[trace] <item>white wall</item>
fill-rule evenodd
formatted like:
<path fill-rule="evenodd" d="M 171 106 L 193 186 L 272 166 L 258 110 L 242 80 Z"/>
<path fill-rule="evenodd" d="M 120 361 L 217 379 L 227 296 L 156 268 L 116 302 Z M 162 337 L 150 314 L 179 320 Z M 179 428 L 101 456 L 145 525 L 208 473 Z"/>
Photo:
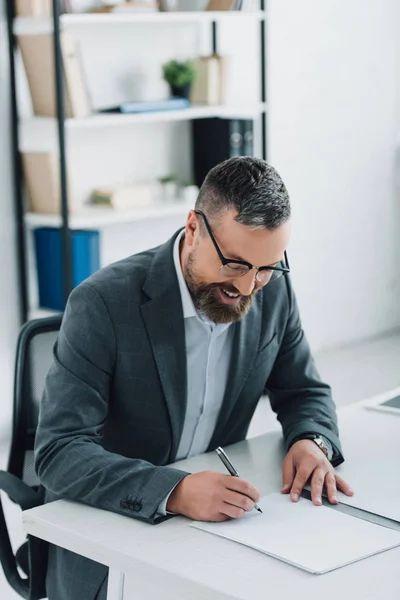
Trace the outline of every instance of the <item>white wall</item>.
<path fill-rule="evenodd" d="M 4 3 L 0 2 L 0 158 L 0 292 L 0 388 L 1 392 L 0 405 L 0 438 L 4 432 L 9 430 L 12 402 L 12 390 L 15 344 L 19 325 L 17 287 L 17 277 L 16 272 L 17 266 L 15 246 L 15 229 L 13 207 L 12 174 L 11 170 L 9 84 L 7 41 Z"/>
<path fill-rule="evenodd" d="M 400 19 L 399 0 L 301 0 L 268 0 L 268 54 L 269 160 L 279 170 L 291 194 L 295 223 L 289 255 L 305 327 L 313 347 L 319 349 L 379 334 L 400 325 L 400 246 L 400 192 L 395 187 L 395 148 L 399 125 L 399 88 L 400 74 L 396 44 Z"/>

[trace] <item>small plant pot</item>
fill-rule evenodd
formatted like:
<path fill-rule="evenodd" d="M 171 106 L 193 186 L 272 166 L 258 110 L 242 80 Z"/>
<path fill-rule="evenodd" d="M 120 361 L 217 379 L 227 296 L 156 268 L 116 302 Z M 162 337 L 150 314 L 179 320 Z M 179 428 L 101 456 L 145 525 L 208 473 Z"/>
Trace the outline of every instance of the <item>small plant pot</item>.
<path fill-rule="evenodd" d="M 170 86 L 171 96 L 176 97 L 178 97 L 188 99 L 190 98 L 191 85 L 190 83 L 182 87 Z"/>

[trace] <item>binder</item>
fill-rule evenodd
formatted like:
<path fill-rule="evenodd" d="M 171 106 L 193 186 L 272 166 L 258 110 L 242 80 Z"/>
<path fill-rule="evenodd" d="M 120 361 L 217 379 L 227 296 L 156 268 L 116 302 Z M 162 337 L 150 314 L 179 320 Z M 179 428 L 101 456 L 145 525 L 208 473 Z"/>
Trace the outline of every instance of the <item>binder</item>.
<path fill-rule="evenodd" d="M 38 116 L 56 117 L 56 101 L 54 61 L 53 34 L 40 34 L 38 35 L 23 35 L 18 37 L 19 44 L 30 90 L 34 112 Z M 60 35 L 60 47 L 62 56 L 64 75 L 65 107 L 66 118 L 72 118 L 77 117 L 82 118 L 91 115 L 91 107 L 86 87 L 82 66 L 75 39 L 68 31 L 64 30 Z"/>
<path fill-rule="evenodd" d="M 57 228 L 42 227 L 34 230 L 36 262 L 40 307 L 62 311 L 65 307 L 63 292 L 63 282 L 62 243 L 61 230 Z M 72 270 L 73 286 L 74 288 L 100 268 L 99 231 L 72 231 L 71 235 L 72 257 Z"/>
<path fill-rule="evenodd" d="M 254 142 L 253 124 L 253 120 L 243 120 L 242 123 L 243 147 L 243 156 L 254 156 L 254 147 L 253 140 Z"/>
<path fill-rule="evenodd" d="M 194 175 L 195 184 L 200 187 L 209 170 L 219 163 L 229 158 L 244 155 L 243 132 L 243 119 L 229 119 L 211 118 L 209 119 L 197 119 L 192 121 L 192 148 Z"/>

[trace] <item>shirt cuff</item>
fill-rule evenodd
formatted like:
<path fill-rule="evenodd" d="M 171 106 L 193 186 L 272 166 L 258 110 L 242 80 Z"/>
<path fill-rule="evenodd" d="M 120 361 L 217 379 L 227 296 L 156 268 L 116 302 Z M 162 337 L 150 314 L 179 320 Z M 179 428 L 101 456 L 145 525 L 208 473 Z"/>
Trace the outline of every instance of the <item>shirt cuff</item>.
<path fill-rule="evenodd" d="M 176 514 L 166 510 L 166 506 L 169 498 L 171 494 L 174 491 L 175 487 L 181 482 L 178 482 L 171 490 L 161 503 L 159 505 L 157 511 L 157 515 L 165 516 L 167 515 L 171 515 Z"/>

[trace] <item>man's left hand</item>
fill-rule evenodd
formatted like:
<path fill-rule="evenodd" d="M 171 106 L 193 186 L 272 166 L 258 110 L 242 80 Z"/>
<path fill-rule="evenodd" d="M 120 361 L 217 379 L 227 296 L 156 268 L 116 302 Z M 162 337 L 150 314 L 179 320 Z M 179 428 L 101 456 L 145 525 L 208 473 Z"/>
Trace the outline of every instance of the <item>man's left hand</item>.
<path fill-rule="evenodd" d="M 327 495 L 330 503 L 335 504 L 339 502 L 337 495 L 337 489 L 349 496 L 353 496 L 353 492 L 350 487 L 340 476 L 336 474 L 334 469 L 321 450 L 312 440 L 304 440 L 300 440 L 293 445 L 284 459 L 282 468 L 283 482 L 281 493 L 290 493 L 292 502 L 297 502 L 304 487 L 311 477 L 311 494 L 313 503 L 318 506 L 322 504 L 322 493 L 325 486 Z"/>

